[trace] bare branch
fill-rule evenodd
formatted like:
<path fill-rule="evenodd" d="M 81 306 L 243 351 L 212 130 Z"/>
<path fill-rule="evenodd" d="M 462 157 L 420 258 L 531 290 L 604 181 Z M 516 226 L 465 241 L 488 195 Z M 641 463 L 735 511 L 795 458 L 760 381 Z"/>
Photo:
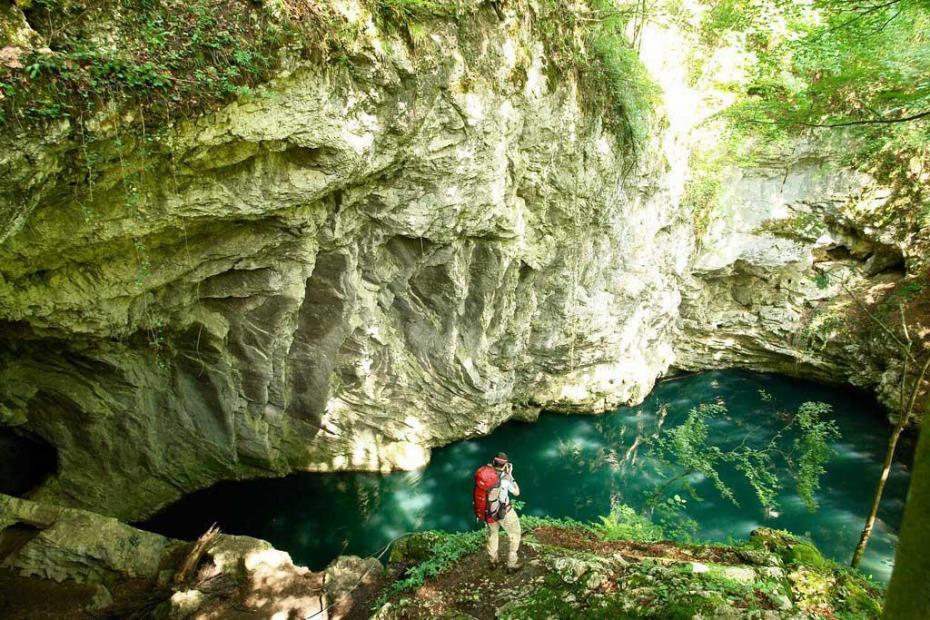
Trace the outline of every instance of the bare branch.
<path fill-rule="evenodd" d="M 814 123 L 796 122 L 792 124 L 808 127 L 820 127 L 831 128 L 861 125 L 880 124 L 891 124 L 911 121 L 930 116 L 930 110 L 926 110 L 906 117 L 887 119 L 889 118 L 878 118 L 853 121 L 849 121 L 834 123 Z"/>
<path fill-rule="evenodd" d="M 928 355 L 926 360 L 912 390 L 911 397 L 907 410 L 900 415 L 904 416 L 907 420 L 913 415 L 913 411 L 922 385 L 930 368 L 930 355 Z"/>
<path fill-rule="evenodd" d="M 861 300 L 847 285 L 844 281 L 839 280 L 840 285 L 844 290 L 859 306 L 873 322 L 874 322 L 901 347 L 904 352 L 912 361 L 916 361 L 908 346 L 903 342 L 898 337 L 886 324 L 873 314 Z"/>
<path fill-rule="evenodd" d="M 901 324 L 904 335 L 907 342 L 907 347 L 910 352 L 911 347 L 913 343 L 912 343 L 907 326 L 905 314 L 904 305 L 899 303 L 898 307 L 900 312 L 901 318 Z"/>

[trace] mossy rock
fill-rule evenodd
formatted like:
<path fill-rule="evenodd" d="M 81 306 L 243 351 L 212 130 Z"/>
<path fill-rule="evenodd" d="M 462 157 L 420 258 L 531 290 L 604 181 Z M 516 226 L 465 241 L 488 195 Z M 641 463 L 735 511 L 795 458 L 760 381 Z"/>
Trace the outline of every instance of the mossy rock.
<path fill-rule="evenodd" d="M 389 558 L 389 563 L 399 563 L 406 562 L 419 563 L 431 557 L 435 545 L 441 540 L 442 536 L 436 532 L 428 531 L 411 534 L 402 538 L 394 543 Z"/>
<path fill-rule="evenodd" d="M 786 531 L 767 528 L 759 528 L 750 534 L 750 545 L 776 554 L 785 564 L 796 564 L 819 568 L 829 568 L 834 564 L 825 559 L 820 552 L 812 543 L 805 541 Z"/>
<path fill-rule="evenodd" d="M 840 589 L 844 595 L 845 603 L 845 611 L 857 617 L 863 617 L 876 618 L 880 616 L 882 612 L 881 597 L 862 584 L 858 583 L 851 579 L 845 579 L 841 585 Z"/>
<path fill-rule="evenodd" d="M 747 564 L 757 566 L 767 567 L 776 565 L 780 566 L 783 561 L 780 556 L 762 548 L 752 547 L 748 547 L 736 548 L 734 551 L 739 560 Z"/>
<path fill-rule="evenodd" d="M 813 612 L 824 609 L 831 609 L 836 616 L 842 618 L 877 618 L 881 616 L 883 594 L 880 589 L 872 585 L 861 575 L 853 570 L 842 567 L 832 566 L 829 571 L 813 567 L 800 565 L 788 575 L 794 599 L 800 609 Z"/>
<path fill-rule="evenodd" d="M 816 568 L 829 568 L 832 564 L 823 557 L 819 550 L 810 543 L 799 541 L 788 548 L 788 556 L 783 558 L 786 562 L 805 565 Z"/>
<path fill-rule="evenodd" d="M 561 581 L 548 579 L 544 586 L 536 590 L 526 597 L 506 605 L 497 610 L 497 616 L 503 620 L 534 620 L 538 618 L 575 618 L 579 617 L 592 618 L 611 618 L 624 619 L 641 617 L 635 610 L 635 601 L 620 592 L 599 598 L 597 602 L 583 599 L 584 595 L 580 589 L 568 588 Z"/>
<path fill-rule="evenodd" d="M 776 553 L 780 550 L 794 543 L 798 542 L 798 538 L 794 535 L 784 530 L 779 530 L 768 528 L 757 528 L 750 533 L 749 544 L 754 547 L 762 548 Z"/>
<path fill-rule="evenodd" d="M 683 562 L 674 555 L 616 562 L 611 549 L 597 550 L 573 547 L 571 537 L 567 546 L 528 540 L 528 552 L 534 555 L 521 576 L 492 573 L 483 568 L 482 558 L 450 559 L 441 578 L 430 580 L 437 573 L 425 572 L 421 583 L 431 583 L 422 595 L 418 590 L 401 597 L 392 596 L 376 615 L 380 619 L 412 617 L 467 617 L 476 610 L 475 603 L 493 601 L 481 614 L 511 620 L 546 618 L 591 618 L 616 619 L 653 618 L 689 620 L 709 619 L 829 617 L 866 620 L 880 617 L 881 593 L 859 574 L 823 558 L 812 544 L 786 532 L 765 529 L 755 532 L 750 543 L 739 546 L 715 546 L 713 552 L 727 563 Z M 398 542 L 391 557 L 392 562 L 420 562 L 443 556 L 453 534 L 426 532 L 405 537 Z M 741 560 L 743 550 L 749 551 L 746 562 Z"/>

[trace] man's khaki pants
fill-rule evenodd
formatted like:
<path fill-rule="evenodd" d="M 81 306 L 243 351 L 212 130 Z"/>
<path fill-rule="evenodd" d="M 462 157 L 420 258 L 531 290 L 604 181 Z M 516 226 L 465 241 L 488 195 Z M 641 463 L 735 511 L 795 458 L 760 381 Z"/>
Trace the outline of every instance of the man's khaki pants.
<path fill-rule="evenodd" d="M 502 526 L 507 535 L 509 541 L 508 546 L 508 556 L 507 565 L 512 567 L 517 565 L 518 559 L 517 555 L 520 543 L 521 533 L 521 528 L 519 519 L 514 509 L 510 509 L 502 520 L 491 523 L 488 523 L 489 533 L 487 541 L 487 550 L 492 561 L 496 562 L 498 554 L 499 532 L 500 527 Z"/>

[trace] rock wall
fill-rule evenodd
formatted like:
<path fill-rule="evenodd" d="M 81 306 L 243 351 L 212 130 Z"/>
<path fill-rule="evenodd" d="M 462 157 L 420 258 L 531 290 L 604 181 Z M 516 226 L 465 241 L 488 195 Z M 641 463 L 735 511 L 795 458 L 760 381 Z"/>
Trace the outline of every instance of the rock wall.
<path fill-rule="evenodd" d="M 294 565 L 288 554 L 259 539 L 215 533 L 195 544 L 166 538 L 91 512 L 28 501 L 0 494 L 0 590 L 6 595 L 0 604 L 5 618 L 155 617 L 172 619 L 241 616 L 257 618 L 314 616 L 331 620 L 348 616 L 355 604 L 377 586 L 383 569 L 377 559 L 342 555 L 323 571 L 316 572 Z"/>
<path fill-rule="evenodd" d="M 33 496 L 136 520 L 190 491 L 223 479 L 317 470 L 416 468 L 428 461 L 430 448 L 491 430 L 510 418 L 533 420 L 540 410 L 601 411 L 641 400 L 670 365 L 687 370 L 741 366 L 869 387 L 894 408 L 901 369 L 894 347 L 877 336 L 845 290 L 848 286 L 872 301 L 892 292 L 922 266 L 922 245 L 879 214 L 890 193 L 866 175 L 843 168 L 829 149 L 804 145 L 770 162 L 731 170 L 709 230 L 695 246 L 693 212 L 681 201 L 689 154 L 702 146 L 691 131 L 700 123 L 701 94 L 687 87 L 690 43 L 683 33 L 648 26 L 641 55 L 668 100 L 656 114 L 651 141 L 634 157 L 576 79 L 547 54 L 533 3 L 501 6 L 472 2 L 461 16 L 434 16 L 407 28 L 387 28 L 354 2 L 339 6 L 353 15 L 359 35 L 340 64 L 288 59 L 281 74 L 251 95 L 207 116 L 148 134 L 138 111 L 106 108 L 87 123 L 94 139 L 77 141 L 68 119 L 50 126 L 44 135 L 0 137 L 0 318 L 0 424 L 56 447 L 58 470 Z"/>
<path fill-rule="evenodd" d="M 221 479 L 311 470 L 413 468 L 426 462 L 431 447 L 490 430 L 509 418 L 532 419 L 541 408 L 598 411 L 641 400 L 673 360 L 672 342 L 679 301 L 678 285 L 691 250 L 691 230 L 679 206 L 682 172 L 659 130 L 635 166 L 598 111 L 586 106 L 574 77 L 548 65 L 532 14 L 507 8 L 502 19 L 487 5 L 463 21 L 434 19 L 416 44 L 369 23 L 348 66 L 297 63 L 258 94 L 155 140 L 119 131 L 95 143 L 101 163 L 87 192 L 84 171 L 67 168 L 68 149 L 80 148 L 48 134 L 45 144 L 12 141 L 6 153 L 7 196 L 42 185 L 27 218 L 9 222 L 0 251 L 0 420 L 59 448 L 59 471 L 34 495 L 131 519 L 143 517 L 174 498 Z"/>
<path fill-rule="evenodd" d="M 869 313 L 897 330 L 899 317 L 878 304 L 903 283 L 910 272 L 919 272 L 922 257 L 914 252 L 914 241 L 897 234 L 893 227 L 875 225 L 875 216 L 888 200 L 891 192 L 866 174 L 841 166 L 838 152 L 825 144 L 799 149 L 779 160 L 730 171 L 712 223 L 682 285 L 681 331 L 676 343 L 676 367 L 691 370 L 737 366 L 853 385 L 874 390 L 881 401 L 894 411 L 899 407 L 902 350 L 876 324 Z"/>

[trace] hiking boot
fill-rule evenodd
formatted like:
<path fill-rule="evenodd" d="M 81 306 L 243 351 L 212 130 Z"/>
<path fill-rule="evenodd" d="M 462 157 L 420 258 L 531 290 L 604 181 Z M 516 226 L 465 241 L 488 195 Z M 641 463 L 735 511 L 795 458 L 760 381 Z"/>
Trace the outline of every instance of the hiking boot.
<path fill-rule="evenodd" d="M 516 564 L 507 566 L 507 572 L 512 574 L 517 572 L 521 570 L 524 566 L 524 565 L 521 561 Z"/>
<path fill-rule="evenodd" d="M 499 568 L 500 564 L 499 560 L 491 558 L 489 558 L 488 563 L 489 568 L 495 570 Z"/>

